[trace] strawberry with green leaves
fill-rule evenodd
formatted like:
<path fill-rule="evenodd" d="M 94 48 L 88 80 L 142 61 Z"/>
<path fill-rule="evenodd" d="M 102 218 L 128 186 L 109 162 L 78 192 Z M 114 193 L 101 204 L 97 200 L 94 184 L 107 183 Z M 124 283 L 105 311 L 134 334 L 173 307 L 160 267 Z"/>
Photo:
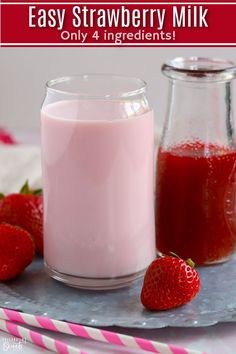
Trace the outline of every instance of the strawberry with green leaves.
<path fill-rule="evenodd" d="M 194 267 L 194 263 L 189 259 L 185 261 L 172 253 L 172 256 L 165 256 L 158 258 L 151 263 L 146 272 L 144 279 L 143 287 L 141 293 L 141 301 L 144 306 L 145 307 L 150 310 L 165 310 L 180 306 L 185 304 L 192 300 L 198 293 L 200 289 L 200 279 L 198 274 Z"/>
<path fill-rule="evenodd" d="M 13 225 L 18 226 L 24 229 L 30 233 L 35 240 L 36 250 L 40 255 L 43 255 L 43 201 L 42 197 L 41 190 L 32 191 L 29 187 L 27 182 L 26 182 L 19 193 L 10 194 L 6 196 L 1 195 L 0 204 L 0 223 L 7 223 Z"/>

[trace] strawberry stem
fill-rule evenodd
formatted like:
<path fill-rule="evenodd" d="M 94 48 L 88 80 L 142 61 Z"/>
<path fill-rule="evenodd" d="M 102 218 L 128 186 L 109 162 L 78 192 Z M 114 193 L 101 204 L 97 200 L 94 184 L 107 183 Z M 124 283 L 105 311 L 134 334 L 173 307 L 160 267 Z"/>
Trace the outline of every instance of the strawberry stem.
<path fill-rule="evenodd" d="M 2 193 L 0 193 L 0 199 L 3 199 L 4 198 L 4 194 Z"/>
<path fill-rule="evenodd" d="M 186 261 L 187 264 L 193 268 L 195 267 L 195 263 L 191 260 L 193 259 L 188 258 Z M 169 252 L 170 255 L 176 258 L 180 258 L 177 254 L 173 252 Z"/>
<path fill-rule="evenodd" d="M 173 252 L 169 252 L 170 255 L 176 258 L 180 258 L 177 254 Z"/>
<path fill-rule="evenodd" d="M 194 268 L 195 266 L 195 264 L 189 257 L 186 261 L 186 262 L 190 267 Z"/>

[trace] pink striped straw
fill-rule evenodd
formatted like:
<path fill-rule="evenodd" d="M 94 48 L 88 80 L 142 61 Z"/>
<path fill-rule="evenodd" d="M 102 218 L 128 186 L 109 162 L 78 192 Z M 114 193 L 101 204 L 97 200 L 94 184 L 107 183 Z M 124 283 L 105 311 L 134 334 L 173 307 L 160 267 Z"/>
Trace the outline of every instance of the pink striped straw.
<path fill-rule="evenodd" d="M 139 349 L 160 354 L 207 354 L 205 353 L 175 346 L 141 338 L 129 336 L 109 331 L 72 323 L 52 319 L 11 310 L 4 308 L 0 308 L 0 318 L 20 323 L 61 333 L 69 334 L 88 339 L 90 339 L 117 345 L 130 348 Z"/>
<path fill-rule="evenodd" d="M 74 347 L 67 344 L 62 341 L 56 340 L 50 337 L 28 329 L 3 319 L 0 319 L 0 330 L 4 332 L 8 333 L 14 336 L 25 340 L 45 349 L 61 354 L 90 354 L 86 352 Z"/>

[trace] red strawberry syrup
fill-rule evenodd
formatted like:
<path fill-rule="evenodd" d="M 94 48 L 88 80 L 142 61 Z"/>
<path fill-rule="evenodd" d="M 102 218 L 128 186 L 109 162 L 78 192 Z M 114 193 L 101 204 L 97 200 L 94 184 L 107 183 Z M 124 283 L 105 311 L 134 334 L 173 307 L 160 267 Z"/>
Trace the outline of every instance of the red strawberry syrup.
<path fill-rule="evenodd" d="M 227 259 L 230 254 L 234 251 L 236 243 L 236 151 L 215 145 L 205 145 L 199 142 L 192 143 L 179 145 L 167 150 L 160 148 L 158 155 L 156 196 L 156 234 L 158 250 L 166 254 L 171 250 L 184 259 L 191 257 L 198 265 L 221 262 Z"/>

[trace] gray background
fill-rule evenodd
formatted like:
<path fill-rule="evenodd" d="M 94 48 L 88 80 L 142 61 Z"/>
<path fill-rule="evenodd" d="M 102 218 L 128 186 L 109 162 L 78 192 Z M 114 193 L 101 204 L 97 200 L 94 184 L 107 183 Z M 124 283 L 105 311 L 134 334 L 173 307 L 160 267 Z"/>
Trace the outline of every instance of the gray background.
<path fill-rule="evenodd" d="M 72 74 L 91 73 L 109 73 L 136 76 L 140 77 L 147 81 L 149 89 L 149 98 L 151 103 L 155 110 L 155 119 L 157 127 L 161 127 L 165 116 L 165 112 L 167 97 L 167 81 L 162 75 L 160 71 L 161 64 L 166 60 L 178 56 L 211 56 L 220 57 L 236 61 L 236 48 L 185 48 L 180 48 L 0 48 L 0 124 L 14 130 L 27 131 L 38 131 L 39 125 L 39 111 L 44 95 L 45 90 L 44 86 L 46 81 L 59 76 Z"/>

